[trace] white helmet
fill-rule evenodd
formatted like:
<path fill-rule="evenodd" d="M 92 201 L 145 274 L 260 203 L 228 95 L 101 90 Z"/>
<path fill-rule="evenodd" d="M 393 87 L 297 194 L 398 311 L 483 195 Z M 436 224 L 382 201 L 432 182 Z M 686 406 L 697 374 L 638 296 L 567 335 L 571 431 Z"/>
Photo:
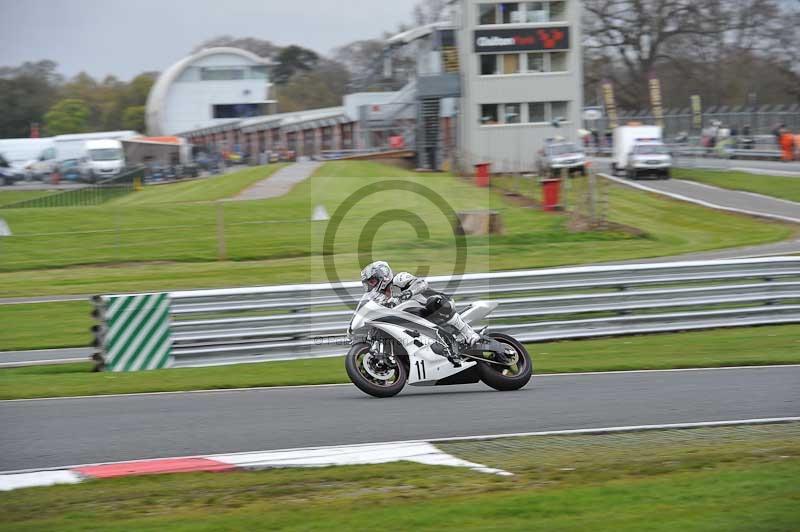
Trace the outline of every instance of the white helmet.
<path fill-rule="evenodd" d="M 383 291 L 389 286 L 393 279 L 393 273 L 387 262 L 383 261 L 376 261 L 365 267 L 361 272 L 361 281 L 366 291 Z"/>

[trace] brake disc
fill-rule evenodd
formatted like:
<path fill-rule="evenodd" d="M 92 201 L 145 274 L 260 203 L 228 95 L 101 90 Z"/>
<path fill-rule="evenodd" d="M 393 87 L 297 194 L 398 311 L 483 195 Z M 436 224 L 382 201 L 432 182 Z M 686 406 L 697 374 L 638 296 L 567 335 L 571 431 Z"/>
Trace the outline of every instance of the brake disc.
<path fill-rule="evenodd" d="M 362 360 L 362 366 L 369 375 L 379 380 L 387 381 L 394 376 L 395 368 L 387 366 L 385 370 L 380 370 L 375 367 L 376 362 L 375 360 L 376 356 L 372 353 L 367 352 Z"/>

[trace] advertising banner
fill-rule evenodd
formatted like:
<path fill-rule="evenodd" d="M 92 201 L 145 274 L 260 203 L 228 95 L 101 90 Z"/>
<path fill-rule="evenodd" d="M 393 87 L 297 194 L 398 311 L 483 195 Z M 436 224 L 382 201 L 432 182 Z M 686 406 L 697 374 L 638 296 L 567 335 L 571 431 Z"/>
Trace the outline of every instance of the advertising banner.
<path fill-rule="evenodd" d="M 692 112 L 693 122 L 693 128 L 697 130 L 702 129 L 702 108 L 701 99 L 700 95 L 692 95 L 690 98 Z"/>
<path fill-rule="evenodd" d="M 649 78 L 649 88 L 651 104 L 651 107 L 654 119 L 656 125 L 663 128 L 664 126 L 663 109 L 661 92 L 660 81 L 654 74 L 651 74 Z"/>
<path fill-rule="evenodd" d="M 602 90 L 606 111 L 606 115 L 609 121 L 608 125 L 609 129 L 614 129 L 618 127 L 618 120 L 613 85 L 611 81 L 604 81 L 602 85 Z"/>
<path fill-rule="evenodd" d="M 569 27 L 564 27 L 478 30 L 474 31 L 474 49 L 475 53 L 538 51 L 565 50 L 569 49 Z"/>

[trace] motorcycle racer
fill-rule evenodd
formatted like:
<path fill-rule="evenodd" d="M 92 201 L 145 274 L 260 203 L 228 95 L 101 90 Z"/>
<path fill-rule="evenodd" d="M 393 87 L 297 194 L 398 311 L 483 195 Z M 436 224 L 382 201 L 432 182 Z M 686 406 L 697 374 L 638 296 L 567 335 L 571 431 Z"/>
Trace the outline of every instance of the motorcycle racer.
<path fill-rule="evenodd" d="M 468 346 L 472 346 L 479 341 L 480 337 L 469 324 L 465 323 L 460 315 L 455 310 L 455 306 L 452 299 L 446 295 L 431 289 L 426 281 L 407 272 L 401 272 L 395 275 L 387 262 L 383 261 L 376 261 L 365 267 L 361 272 L 361 280 L 366 292 L 374 292 L 373 300 L 381 305 L 392 307 L 400 303 L 413 299 L 424 307 L 421 316 L 440 326 L 445 325 L 450 326 L 458 332 L 457 339 Z M 399 297 L 393 297 L 393 291 L 394 286 L 400 291 Z"/>

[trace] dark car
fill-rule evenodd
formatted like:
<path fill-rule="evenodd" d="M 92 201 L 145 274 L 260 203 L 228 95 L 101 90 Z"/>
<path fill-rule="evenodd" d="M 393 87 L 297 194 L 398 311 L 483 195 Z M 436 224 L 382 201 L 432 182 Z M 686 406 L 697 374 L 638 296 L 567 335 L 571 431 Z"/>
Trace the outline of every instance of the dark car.
<path fill-rule="evenodd" d="M 81 167 L 81 163 L 79 159 L 68 159 L 61 162 L 59 166 L 59 170 L 62 180 L 74 182 L 82 180 L 84 177 Z"/>

